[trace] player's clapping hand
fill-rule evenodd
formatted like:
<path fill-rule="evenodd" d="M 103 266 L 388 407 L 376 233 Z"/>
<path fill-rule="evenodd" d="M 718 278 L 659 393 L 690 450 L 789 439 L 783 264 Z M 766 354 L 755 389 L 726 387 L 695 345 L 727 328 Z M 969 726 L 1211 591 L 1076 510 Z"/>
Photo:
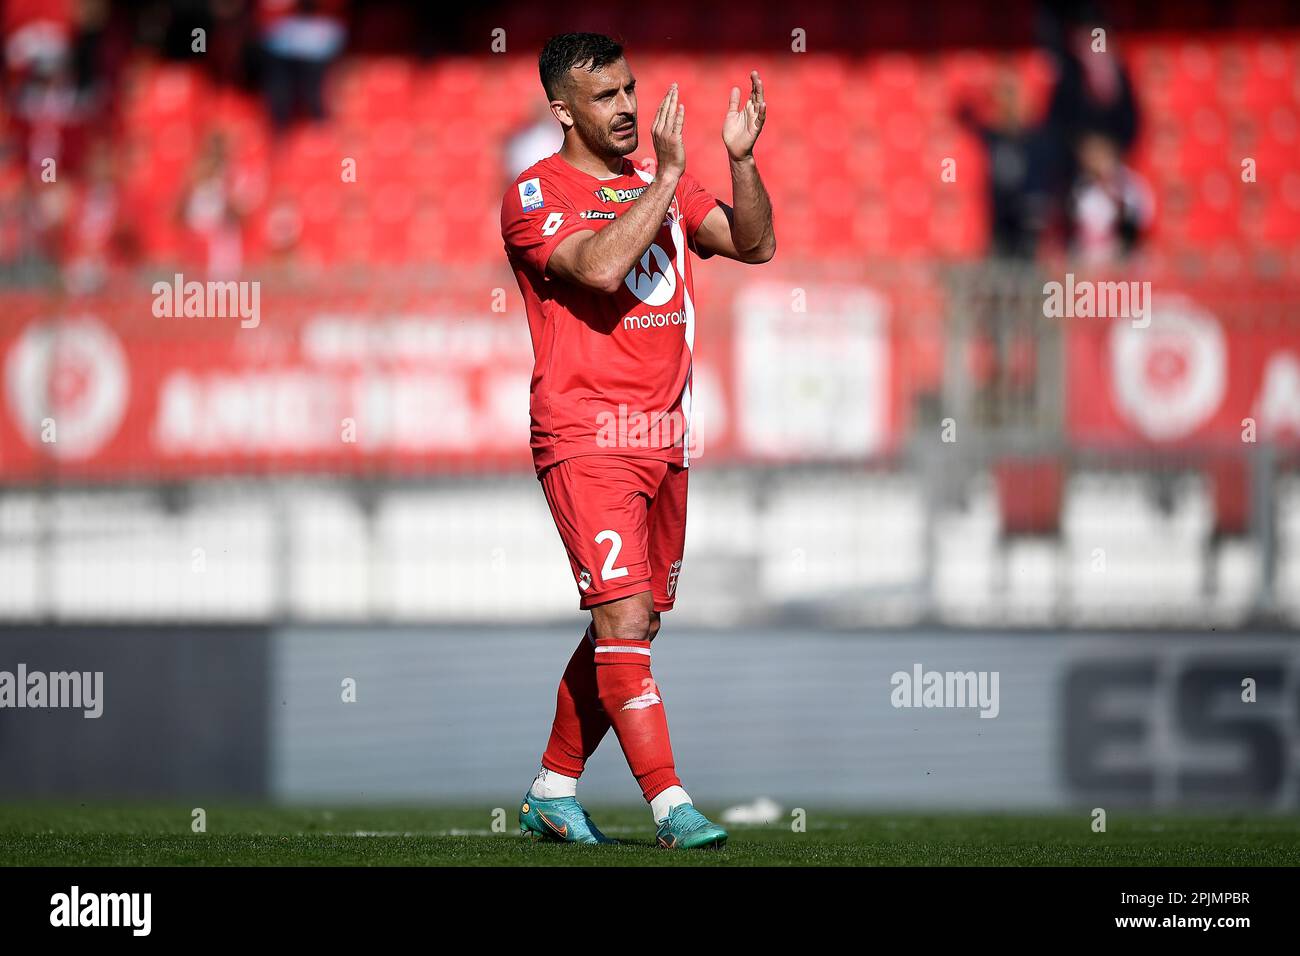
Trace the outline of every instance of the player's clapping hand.
<path fill-rule="evenodd" d="M 685 169 L 686 160 L 682 131 L 684 123 L 684 105 L 679 104 L 677 83 L 673 83 L 657 111 L 652 131 L 652 135 L 657 161 L 657 172 L 660 176 L 666 173 L 680 175 Z"/>
<path fill-rule="evenodd" d="M 766 110 L 762 82 L 757 71 L 751 71 L 751 92 L 742 109 L 739 86 L 731 89 L 728 111 L 724 120 L 722 135 L 729 155 L 732 160 L 738 161 L 751 156 L 756 140 L 764 125 Z"/>

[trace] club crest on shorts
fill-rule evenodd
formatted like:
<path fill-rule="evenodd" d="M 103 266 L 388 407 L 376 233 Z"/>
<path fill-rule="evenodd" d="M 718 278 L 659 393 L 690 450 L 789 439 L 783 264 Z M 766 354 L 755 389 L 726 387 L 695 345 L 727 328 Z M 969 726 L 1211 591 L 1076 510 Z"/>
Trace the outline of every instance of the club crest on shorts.
<path fill-rule="evenodd" d="M 680 571 L 682 562 L 680 558 L 670 566 L 667 581 L 667 594 L 670 599 L 674 597 Z"/>
<path fill-rule="evenodd" d="M 584 592 L 590 588 L 592 581 L 592 576 L 590 571 L 584 568 L 581 571 L 578 578 L 578 586 Z"/>

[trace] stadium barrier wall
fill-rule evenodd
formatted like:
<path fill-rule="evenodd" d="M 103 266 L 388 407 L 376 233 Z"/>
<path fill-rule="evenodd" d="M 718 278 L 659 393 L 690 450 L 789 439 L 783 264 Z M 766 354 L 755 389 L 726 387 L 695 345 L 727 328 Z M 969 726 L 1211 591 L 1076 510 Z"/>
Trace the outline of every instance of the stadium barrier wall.
<path fill-rule="evenodd" d="M 264 797 L 270 773 L 267 761 L 271 677 L 271 632 L 265 627 L 227 626 L 164 627 L 48 625 L 0 627 L 0 796 L 7 799 L 138 798 L 250 799 Z M 72 683 L 57 675 L 80 675 L 74 701 Z M 26 703 L 40 706 L 18 706 L 15 691 Z"/>
<path fill-rule="evenodd" d="M 691 790 L 708 802 L 744 803 L 767 796 L 788 810 L 802 806 L 925 807 L 940 810 L 1143 808 L 1288 810 L 1300 803 L 1300 644 L 1279 634 L 1157 636 L 1117 632 L 1089 635 L 922 632 L 866 635 L 815 629 L 714 632 L 675 625 L 670 616 L 655 650 L 655 672 L 669 702 L 679 767 Z M 554 682 L 581 630 L 576 615 L 572 627 L 558 629 L 284 628 L 9 628 L 0 633 L 0 672 L 103 672 L 102 715 L 91 719 L 75 708 L 0 708 L 0 794 L 5 798 L 273 799 L 284 803 L 483 803 L 486 827 L 492 808 L 510 806 L 535 769 L 553 708 Z M 583 783 L 589 800 L 635 803 L 639 798 L 612 736 L 593 757 Z"/>
<path fill-rule="evenodd" d="M 701 631 L 675 626 L 670 614 L 655 647 L 655 674 L 670 710 L 677 764 L 688 788 L 703 801 L 744 802 L 767 796 L 786 808 L 821 805 L 962 809 L 1081 809 L 1122 807 L 1294 809 L 1300 790 L 1300 644 L 1273 633 L 1221 637 L 967 633 L 859 634 L 812 630 Z M 582 629 L 576 615 L 572 628 L 555 630 L 285 629 L 275 638 L 272 793 L 286 801 L 485 801 L 485 815 L 522 794 L 544 747 L 554 704 L 554 683 Z M 985 674 L 997 691 L 994 707 L 895 707 L 902 674 L 913 677 L 919 667 L 923 685 L 929 672 Z M 583 793 L 590 800 L 636 803 L 639 797 L 612 735 L 598 749 L 584 776 Z M 339 701 L 343 677 L 355 680 L 356 703 Z M 1243 702 L 1245 680 L 1252 681 L 1254 702 Z"/>

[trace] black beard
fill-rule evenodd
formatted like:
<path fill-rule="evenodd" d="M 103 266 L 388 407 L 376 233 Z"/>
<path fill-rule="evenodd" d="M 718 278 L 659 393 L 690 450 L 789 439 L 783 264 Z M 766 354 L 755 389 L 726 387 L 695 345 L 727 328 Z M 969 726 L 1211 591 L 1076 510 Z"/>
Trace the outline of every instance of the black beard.
<path fill-rule="evenodd" d="M 607 128 L 596 129 L 579 127 L 579 131 L 587 145 L 595 152 L 605 156 L 614 157 L 626 156 L 635 151 L 639 144 L 639 137 L 635 137 L 626 144 L 618 144 L 614 142 L 612 132 Z"/>
<path fill-rule="evenodd" d="M 616 145 L 611 141 L 606 144 L 613 155 L 625 156 L 635 151 L 638 145 L 638 138 L 634 137 L 626 146 L 622 146 Z"/>

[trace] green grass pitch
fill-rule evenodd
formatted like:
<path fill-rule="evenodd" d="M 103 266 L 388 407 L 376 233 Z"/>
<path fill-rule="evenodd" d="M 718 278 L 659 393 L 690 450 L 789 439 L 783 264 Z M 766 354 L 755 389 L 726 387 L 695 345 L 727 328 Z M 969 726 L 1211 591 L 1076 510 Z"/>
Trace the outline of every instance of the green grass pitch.
<path fill-rule="evenodd" d="M 1093 833 L 1089 814 L 1068 815 L 867 813 L 808 810 L 805 832 L 793 832 L 789 822 L 766 826 L 731 826 L 731 842 L 722 851 L 664 851 L 656 848 L 645 809 L 589 807 L 599 825 L 622 845 L 595 848 L 535 842 L 517 834 L 516 807 L 505 806 L 506 833 L 494 832 L 491 809 L 441 808 L 320 808 L 217 806 L 207 808 L 207 832 L 192 832 L 190 806 L 0 804 L 0 866 L 254 865 L 363 866 L 401 865 L 596 866 L 730 865 L 979 866 L 1213 866 L 1300 865 L 1300 816 L 1199 817 L 1111 812 L 1106 833 Z"/>

